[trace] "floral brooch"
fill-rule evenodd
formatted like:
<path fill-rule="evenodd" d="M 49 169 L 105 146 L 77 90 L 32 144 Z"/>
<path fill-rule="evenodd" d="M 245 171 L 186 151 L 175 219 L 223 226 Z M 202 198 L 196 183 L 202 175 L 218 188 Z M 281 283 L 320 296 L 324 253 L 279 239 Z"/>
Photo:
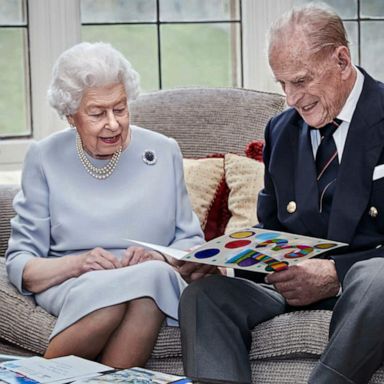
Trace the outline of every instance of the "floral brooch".
<path fill-rule="evenodd" d="M 142 156 L 143 161 L 148 165 L 153 165 L 157 162 L 157 158 L 155 152 L 152 150 L 145 150 Z"/>

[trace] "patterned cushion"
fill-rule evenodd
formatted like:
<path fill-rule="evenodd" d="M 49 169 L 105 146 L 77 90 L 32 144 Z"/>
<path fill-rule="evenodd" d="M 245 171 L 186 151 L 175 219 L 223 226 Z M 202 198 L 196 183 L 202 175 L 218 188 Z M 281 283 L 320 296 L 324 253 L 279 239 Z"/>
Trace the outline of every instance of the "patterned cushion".
<path fill-rule="evenodd" d="M 224 234 L 227 224 L 231 216 L 231 213 L 228 208 L 228 202 L 229 190 L 228 186 L 224 177 L 223 178 L 216 192 L 215 197 L 208 214 L 206 225 L 204 229 L 205 239 L 208 241 L 212 239 L 216 238 Z"/>
<path fill-rule="evenodd" d="M 228 201 L 228 205 L 231 215 L 225 230 L 226 233 L 239 229 L 257 224 L 256 209 L 258 192 L 263 188 L 263 183 L 264 165 L 260 162 L 246 157 L 233 154 L 226 154 L 224 163 L 225 173 L 225 178 L 230 191 Z"/>
<path fill-rule="evenodd" d="M 190 196 L 192 206 L 200 221 L 201 226 L 204 229 L 206 225 L 210 208 L 211 208 L 217 193 L 224 177 L 224 158 L 204 158 L 202 159 L 184 159 L 184 170 L 185 180 L 189 196 Z"/>

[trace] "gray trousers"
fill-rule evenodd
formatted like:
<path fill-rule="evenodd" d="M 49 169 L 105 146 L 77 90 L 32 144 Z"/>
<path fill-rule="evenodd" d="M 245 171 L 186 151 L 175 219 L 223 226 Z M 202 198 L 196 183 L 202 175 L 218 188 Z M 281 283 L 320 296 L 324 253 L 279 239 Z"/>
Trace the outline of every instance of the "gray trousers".
<path fill-rule="evenodd" d="M 237 383 L 252 383 L 251 370 L 248 354 L 251 344 L 251 330 L 258 324 L 290 310 L 283 297 L 271 288 L 242 279 L 212 276 L 193 283 L 184 291 L 180 304 L 180 323 L 182 340 L 184 368 L 187 376 L 203 379 L 213 379 Z M 308 383 L 313 384 L 359 384 L 368 383 L 370 378 L 384 361 L 384 258 L 376 258 L 356 263 L 347 274 L 343 283 L 343 291 L 334 308 L 330 328 L 330 339 L 328 345 L 311 374 Z"/>

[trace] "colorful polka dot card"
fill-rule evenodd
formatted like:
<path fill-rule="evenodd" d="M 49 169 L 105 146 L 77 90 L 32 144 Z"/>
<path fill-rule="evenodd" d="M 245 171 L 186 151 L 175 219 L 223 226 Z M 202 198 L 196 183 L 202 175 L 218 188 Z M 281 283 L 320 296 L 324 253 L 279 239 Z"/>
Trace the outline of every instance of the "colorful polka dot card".
<path fill-rule="evenodd" d="M 286 269 L 290 265 L 296 264 L 306 259 L 318 256 L 323 253 L 347 245 L 343 243 L 310 237 L 297 235 L 283 232 L 260 229 L 252 227 L 237 231 L 231 233 L 212 240 L 206 243 L 198 249 L 187 255 L 182 259 L 187 261 L 199 262 L 232 268 L 245 269 L 265 273 L 269 273 Z"/>
<path fill-rule="evenodd" d="M 252 227 L 236 231 L 211 240 L 189 253 L 169 248 L 147 243 L 135 242 L 181 260 L 214 265 L 224 267 L 248 270 L 265 273 L 270 273 L 283 270 L 306 259 L 319 256 L 324 253 L 348 245 L 344 243 L 283 232 L 261 229 Z"/>

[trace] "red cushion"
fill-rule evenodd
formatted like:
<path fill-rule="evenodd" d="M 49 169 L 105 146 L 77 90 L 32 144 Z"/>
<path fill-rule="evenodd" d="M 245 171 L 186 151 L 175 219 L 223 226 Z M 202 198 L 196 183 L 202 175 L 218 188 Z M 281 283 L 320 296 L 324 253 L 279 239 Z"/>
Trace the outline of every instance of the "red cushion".
<path fill-rule="evenodd" d="M 206 224 L 204 230 L 205 239 L 208 241 L 224 234 L 225 228 L 231 216 L 231 214 L 228 208 L 228 199 L 229 189 L 227 185 L 224 176 L 216 191 L 215 196 L 212 203 L 208 213 Z M 214 153 L 206 156 L 209 158 L 224 158 L 224 154 L 218 153 Z"/>
<path fill-rule="evenodd" d="M 253 159 L 258 161 L 263 162 L 263 153 L 264 141 L 262 140 L 256 140 L 249 142 L 248 145 L 247 144 L 245 151 L 246 156 Z"/>
<path fill-rule="evenodd" d="M 229 220 L 231 216 L 231 213 L 228 208 L 228 201 L 229 189 L 225 180 L 225 178 L 223 178 L 220 183 L 216 192 L 215 197 L 210 208 L 208 215 L 207 220 L 204 231 L 205 239 L 208 241 L 224 234 L 224 231 Z"/>

